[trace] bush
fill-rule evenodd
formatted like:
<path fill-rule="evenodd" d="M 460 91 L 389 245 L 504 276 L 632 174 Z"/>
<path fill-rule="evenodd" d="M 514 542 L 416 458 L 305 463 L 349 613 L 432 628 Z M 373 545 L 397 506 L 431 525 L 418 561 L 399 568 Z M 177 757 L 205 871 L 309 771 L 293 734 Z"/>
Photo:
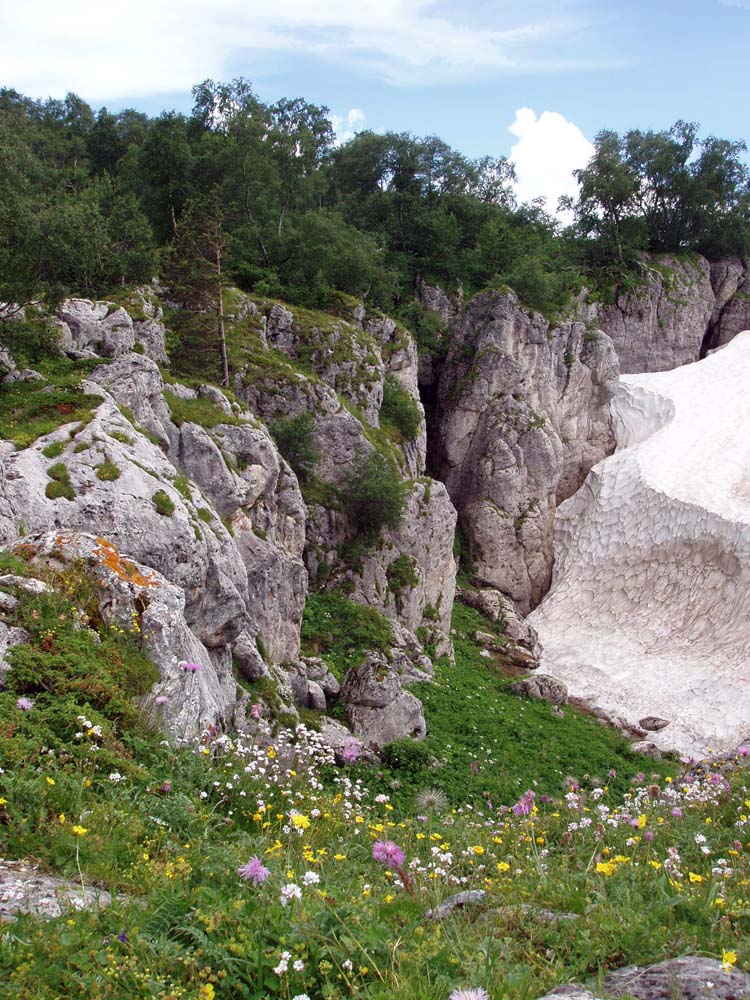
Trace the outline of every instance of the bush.
<path fill-rule="evenodd" d="M 315 424 L 311 413 L 307 411 L 297 416 L 279 419 L 271 425 L 270 430 L 280 452 L 302 482 L 309 482 L 316 464 L 321 454 L 315 438 Z"/>
<path fill-rule="evenodd" d="M 312 593 L 308 596 L 304 611 L 301 630 L 302 648 L 304 655 L 324 657 L 335 675 L 341 680 L 349 668 L 357 666 L 362 662 L 366 651 L 376 651 L 389 655 L 392 639 L 391 628 L 388 621 L 375 609 L 360 605 L 335 593 Z"/>
<path fill-rule="evenodd" d="M 418 436 L 422 421 L 422 417 L 419 407 L 413 398 L 408 392 L 394 377 L 389 375 L 385 378 L 383 400 L 380 414 L 383 421 L 394 426 L 404 441 L 412 441 Z"/>
<path fill-rule="evenodd" d="M 158 513 L 163 516 L 169 516 L 173 514 L 175 509 L 174 504 L 166 492 L 162 490 L 158 490 L 152 497 L 152 501 Z"/>
<path fill-rule="evenodd" d="M 342 509 L 355 520 L 358 531 L 368 539 L 374 538 L 383 527 L 396 528 L 400 522 L 406 499 L 406 484 L 401 478 L 395 462 L 381 452 L 373 451 L 368 454 L 361 454 L 356 458 L 348 475 L 340 490 Z"/>

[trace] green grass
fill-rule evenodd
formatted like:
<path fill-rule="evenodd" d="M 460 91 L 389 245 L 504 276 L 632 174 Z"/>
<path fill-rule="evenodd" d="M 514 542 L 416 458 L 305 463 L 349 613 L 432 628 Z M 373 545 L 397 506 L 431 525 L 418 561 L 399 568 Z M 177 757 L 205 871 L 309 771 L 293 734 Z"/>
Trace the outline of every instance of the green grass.
<path fill-rule="evenodd" d="M 168 494 L 162 490 L 158 490 L 152 497 L 153 504 L 159 514 L 163 516 L 171 516 L 175 510 L 175 506 Z"/>
<path fill-rule="evenodd" d="M 342 679 L 347 670 L 360 664 L 367 650 L 388 653 L 392 642 L 390 625 L 384 617 L 374 609 L 365 607 L 334 593 L 310 593 L 307 598 L 302 623 L 302 653 L 307 656 L 323 656 L 337 678 Z"/>
<path fill-rule="evenodd" d="M 90 420 L 94 409 L 102 402 L 99 396 L 85 395 L 80 387 L 81 380 L 95 367 L 94 363 L 74 363 L 59 359 L 38 364 L 38 368 L 47 381 L 32 380 L 4 385 L 0 394 L 0 437 L 10 440 L 19 448 L 26 448 L 39 437 L 51 433 L 62 425 L 77 422 L 84 425 Z"/>
<path fill-rule="evenodd" d="M 115 481 L 120 478 L 121 472 L 117 465 L 109 459 L 106 459 L 96 466 L 96 473 L 98 478 L 103 481 Z"/>
<path fill-rule="evenodd" d="M 225 413 L 221 408 L 209 400 L 204 398 L 184 399 L 164 389 L 163 396 L 171 411 L 172 419 L 177 426 L 181 426 L 185 421 L 195 423 L 209 430 L 221 424 L 242 425 L 248 422 L 233 415 Z"/>
<path fill-rule="evenodd" d="M 467 637 L 478 620 L 458 611 L 458 666 L 438 671 L 445 710 L 426 704 L 433 732 L 417 753 L 398 747 L 389 757 L 398 769 L 333 768 L 317 751 L 307 730 L 276 733 L 261 719 L 259 738 L 243 746 L 206 739 L 183 750 L 165 742 L 135 705 L 155 677 L 134 628 L 105 626 L 97 613 L 96 592 L 75 569 L 58 582 L 67 594 L 29 595 L 22 592 L 8 623 L 29 629 L 31 646 L 14 651 L 0 700 L 0 850 L 4 858 L 28 858 L 51 872 L 115 888 L 118 897 L 109 909 L 65 913 L 54 921 L 25 916 L 6 928 L 0 942 L 0 975 L 8 995 L 24 1000 L 58 1000 L 63 997 L 205 1000 L 288 1000 L 303 993 L 317 1000 L 446 1000 L 454 988 L 484 987 L 492 1000 L 529 1000 L 564 982 L 596 980 L 608 969 L 695 952 L 716 957 L 734 949 L 739 967 L 750 965 L 750 831 L 747 769 L 692 788 L 643 763 L 650 775 L 627 780 L 628 761 L 613 742 L 607 749 L 575 714 L 563 732 L 577 756 L 540 764 L 544 738 L 556 738 L 548 720 L 526 714 Z M 454 805 L 426 812 L 398 787 L 376 802 L 381 780 L 420 766 L 434 754 L 442 764 L 425 775 L 432 787 L 452 769 Z M 486 902 L 437 923 L 425 920 L 425 910 L 461 889 L 484 889 Z M 518 816 L 485 796 L 494 767 L 512 803 L 539 779 L 533 811 Z M 377 840 L 395 840 L 406 854 L 406 872 L 375 862 L 371 846 Z M 237 872 L 254 855 L 269 870 L 268 880 L 257 886 Z M 540 907 L 576 914 L 575 921 L 545 923 L 537 914 Z M 557 771 L 576 774 L 582 787 L 565 799 Z M 328 611 L 343 634 L 353 616 L 328 601 Z M 248 687 L 260 703 L 274 695 L 272 678 Z M 595 782 L 592 763 L 618 768 L 617 778 Z M 734 870 L 731 878 L 711 873 L 721 857 Z M 679 872 L 663 868 L 671 849 L 680 853 Z M 282 888 L 295 885 L 301 898 L 282 905 Z M 82 611 L 99 635 L 74 627 Z M 292 953 L 286 972 L 276 972 L 284 950 Z M 15 707 L 18 695 L 34 703 L 28 712 Z M 316 633 L 332 633 L 331 621 L 322 619 Z M 542 781 L 554 787 L 548 802 L 542 798 Z M 499 727 L 505 741 L 499 749 L 491 741 Z M 312 619 L 321 618 L 327 605 L 318 601 Z"/>
<path fill-rule="evenodd" d="M 57 463 L 47 469 L 47 474 L 51 481 L 46 487 L 45 494 L 49 499 L 53 499 L 64 498 L 72 501 L 75 496 L 75 491 L 71 481 L 67 467 L 64 463 Z"/>

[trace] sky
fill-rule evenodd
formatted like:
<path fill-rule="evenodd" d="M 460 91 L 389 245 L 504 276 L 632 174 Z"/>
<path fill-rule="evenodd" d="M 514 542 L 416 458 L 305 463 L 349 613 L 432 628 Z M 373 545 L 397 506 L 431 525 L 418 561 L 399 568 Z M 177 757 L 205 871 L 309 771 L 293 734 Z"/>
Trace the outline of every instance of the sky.
<path fill-rule="evenodd" d="M 0 84 L 34 97 L 61 97 L 72 90 L 96 108 L 190 111 L 190 87 L 204 79 L 225 80 L 244 75 L 265 102 L 299 96 L 328 108 L 342 142 L 363 128 L 436 135 L 469 156 L 506 155 L 516 163 L 519 201 L 542 195 L 553 210 L 560 194 L 576 193 L 572 171 L 585 165 L 599 130 L 664 129 L 679 119 L 699 122 L 703 134 L 750 141 L 748 54 L 750 50 L 750 0 L 363 0 L 122 0 L 117 5 L 101 0 L 0 0 Z"/>

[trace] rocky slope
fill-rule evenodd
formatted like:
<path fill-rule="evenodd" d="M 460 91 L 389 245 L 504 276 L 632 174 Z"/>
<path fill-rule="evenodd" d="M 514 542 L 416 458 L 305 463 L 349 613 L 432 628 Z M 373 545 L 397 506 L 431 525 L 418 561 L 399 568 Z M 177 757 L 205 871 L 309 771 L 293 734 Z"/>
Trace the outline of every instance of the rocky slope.
<path fill-rule="evenodd" d="M 228 316 L 230 333 L 239 358 L 235 397 L 209 385 L 166 382 L 157 362 L 164 360 L 165 329 L 156 295 L 144 289 L 122 305 L 66 300 L 55 319 L 64 353 L 88 365 L 76 400 L 92 411 L 83 420 L 65 421 L 72 405 L 59 403 L 52 427 L 29 441 L 16 428 L 27 401 L 49 391 L 57 400 L 58 386 L 33 372 L 19 372 L 10 357 L 3 360 L 15 393 L 5 438 L 21 435 L 20 447 L 7 439 L 0 444 L 0 547 L 21 540 L 29 557 L 52 549 L 65 561 L 69 550 L 95 566 L 94 548 L 121 560 L 167 595 L 172 623 L 167 631 L 184 637 L 152 653 L 173 700 L 168 722 L 175 734 L 193 734 L 207 725 L 245 727 L 247 698 L 236 679 L 254 682 L 272 670 L 281 700 L 318 707 L 327 672 L 299 660 L 301 619 L 308 590 L 308 565 L 356 600 L 382 610 L 393 621 L 392 700 L 406 706 L 400 683 L 423 678 L 432 667 L 415 632 L 436 652 L 450 652 L 449 625 L 456 572 L 452 551 L 455 516 L 443 485 L 422 477 L 426 435 L 416 387 L 416 353 L 412 339 L 393 322 L 354 307 L 349 320 L 314 314 L 297 315 L 277 304 L 259 304 L 237 293 Z M 409 495 L 400 526 L 384 534 L 379 545 L 362 548 L 354 565 L 343 559 L 341 550 L 355 529 L 339 507 L 335 493 L 358 454 L 378 448 L 391 455 Z M 296 475 L 281 456 L 265 423 L 305 411 L 313 413 L 319 459 L 314 470 L 317 496 L 306 504 Z M 416 432 L 407 440 L 379 426 L 387 378 L 396 382 L 417 413 Z M 408 719 L 390 718 L 389 737 L 421 731 L 411 699 Z M 180 680 L 179 661 L 199 663 L 188 697 Z M 149 608 L 154 595 L 147 585 L 137 596 Z M 377 726 L 368 724 L 367 741 L 378 744 Z M 101 584 L 108 594 L 118 580 L 108 577 Z"/>

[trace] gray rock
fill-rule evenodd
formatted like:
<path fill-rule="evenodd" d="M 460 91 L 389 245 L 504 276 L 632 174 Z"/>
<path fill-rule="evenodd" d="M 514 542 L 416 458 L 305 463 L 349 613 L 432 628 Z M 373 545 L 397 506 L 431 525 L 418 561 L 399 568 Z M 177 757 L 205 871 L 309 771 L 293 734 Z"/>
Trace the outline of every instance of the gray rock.
<path fill-rule="evenodd" d="M 6 657 L 7 652 L 16 646 L 29 643 L 30 639 L 29 634 L 23 628 L 11 627 L 7 626 L 4 622 L 0 621 L 0 689 L 4 688 L 4 676 L 9 667 Z"/>
<path fill-rule="evenodd" d="M 550 583 L 553 552 L 553 519 L 556 505 L 577 490 L 591 467 L 614 448 L 608 409 L 618 374 L 617 359 L 609 337 L 582 322 L 570 321 L 553 327 L 540 315 L 522 310 L 513 294 L 486 292 L 474 297 L 451 327 L 451 345 L 439 384 L 438 409 L 441 476 L 459 513 L 459 520 L 469 546 L 478 579 L 510 596 L 524 614 L 540 600 Z"/>
<path fill-rule="evenodd" d="M 655 743 L 647 740 L 640 740 L 630 744 L 630 748 L 631 752 L 656 759 L 661 759 L 661 751 Z"/>
<path fill-rule="evenodd" d="M 133 322 L 126 310 L 106 301 L 93 302 L 85 299 L 72 298 L 64 301 L 58 311 L 62 348 L 67 351 L 82 351 L 88 349 L 103 357 L 117 357 L 132 350 L 135 343 Z"/>
<path fill-rule="evenodd" d="M 0 377 L 5 376 L 15 371 L 17 367 L 13 358 L 6 346 L 0 344 Z"/>
<path fill-rule="evenodd" d="M 243 630 L 238 637 L 232 648 L 232 653 L 235 664 L 241 676 L 252 683 L 268 673 L 268 666 L 258 650 L 255 634 L 248 630 Z"/>
<path fill-rule="evenodd" d="M 52 588 L 48 584 L 41 580 L 31 577 L 25 577 L 12 574 L 0 575 L 0 587 L 11 587 L 32 594 L 37 595 L 51 592 Z"/>
<path fill-rule="evenodd" d="M 616 997 L 627 995 L 643 1000 L 725 1000 L 747 1000 L 750 996 L 750 974 L 736 969 L 725 971 L 718 960 L 699 956 L 683 956 L 650 966 L 625 968 L 608 973 L 603 982 L 604 992 Z"/>
<path fill-rule="evenodd" d="M 18 602 L 17 598 L 10 594 L 0 592 L 0 612 L 8 612 L 14 610 Z"/>
<path fill-rule="evenodd" d="M 436 907 L 425 912 L 425 918 L 433 920 L 441 920 L 451 915 L 457 910 L 462 910 L 468 907 L 476 907 L 482 905 L 486 899 L 486 892 L 483 890 L 467 890 L 458 893 L 446 898 Z"/>
<path fill-rule="evenodd" d="M 80 565 L 95 584 L 99 612 L 104 622 L 132 627 L 134 620 L 138 623 L 144 648 L 159 670 L 160 679 L 144 702 L 144 711 L 152 715 L 179 740 L 196 736 L 209 724 L 223 730 L 230 726 L 235 702 L 234 680 L 228 670 L 216 670 L 207 650 L 191 631 L 185 618 L 185 597 L 183 591 L 153 569 L 126 557 L 110 541 L 90 534 L 60 530 L 30 534 L 11 548 L 34 566 L 59 569 L 61 565 Z M 180 662 L 200 665 L 196 672 L 181 669 Z M 158 706 L 153 699 L 161 695 L 168 699 L 165 707 Z"/>
<path fill-rule="evenodd" d="M 548 675 L 538 673 L 513 683 L 509 688 L 513 693 L 520 696 L 538 699 L 547 701 L 554 705 L 558 705 L 566 703 L 568 699 L 568 691 L 566 685 L 557 679 Z"/>
<path fill-rule="evenodd" d="M 554 997 L 557 1000 L 597 1000 L 595 994 L 578 984 L 566 984 L 554 988 L 538 1000 L 550 1000 Z"/>
<path fill-rule="evenodd" d="M 534 629 L 527 621 L 519 615 L 512 601 L 499 591 L 493 588 L 463 589 L 458 596 L 462 602 L 478 611 L 486 617 L 501 625 L 505 636 L 523 646 L 535 655 L 539 653 L 538 638 Z"/>
<path fill-rule="evenodd" d="M 621 374 L 663 371 L 698 360 L 717 298 L 712 287 L 710 266 L 704 258 L 679 259 L 666 256 L 643 257 L 643 283 L 639 288 L 621 295 L 615 304 L 600 310 L 599 326 L 611 338 L 618 356 Z"/>
<path fill-rule="evenodd" d="M 657 732 L 665 728 L 669 725 L 669 720 L 652 716 L 648 716 L 639 720 L 639 726 L 644 730 L 652 732 Z"/>
<path fill-rule="evenodd" d="M 426 727 L 421 704 L 415 696 L 402 688 L 397 672 L 381 654 L 368 654 L 362 666 L 349 670 L 341 689 L 340 700 L 344 704 L 348 720 L 356 736 L 369 747 L 377 749 L 394 740 L 410 737 L 421 739 L 426 735 Z"/>
<path fill-rule="evenodd" d="M 111 905 L 111 896 L 108 891 L 43 873 L 29 862 L 0 860 L 0 923 L 12 922 L 19 914 L 31 914 L 49 919 L 57 918 L 66 912 L 96 907 L 101 908 Z"/>

